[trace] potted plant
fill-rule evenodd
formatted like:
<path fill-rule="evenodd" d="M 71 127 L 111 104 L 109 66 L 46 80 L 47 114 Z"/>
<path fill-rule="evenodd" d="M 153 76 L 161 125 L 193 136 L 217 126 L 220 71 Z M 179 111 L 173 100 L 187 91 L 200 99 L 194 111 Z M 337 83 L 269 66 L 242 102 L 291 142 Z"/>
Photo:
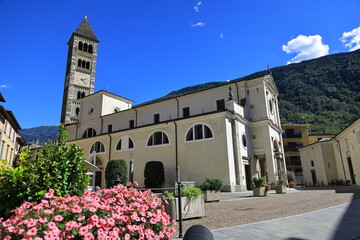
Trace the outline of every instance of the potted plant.
<path fill-rule="evenodd" d="M 275 174 L 277 177 L 278 178 L 277 183 L 276 192 L 277 194 L 281 194 L 286 193 L 286 171 L 284 170 L 278 170 Z"/>
<path fill-rule="evenodd" d="M 289 185 L 289 188 L 294 188 L 295 184 L 296 186 L 295 181 L 295 176 L 293 172 L 291 171 L 287 171 L 287 177 Z"/>
<path fill-rule="evenodd" d="M 181 189 L 182 195 L 181 199 L 182 209 L 182 219 L 187 219 L 201 217 L 205 216 L 204 202 L 204 198 L 202 192 L 200 188 L 192 187 L 186 187 Z M 178 208 L 179 204 L 178 201 L 178 197 L 174 196 L 172 193 L 164 192 L 165 197 L 169 204 L 165 204 L 165 210 L 168 215 L 172 218 L 170 219 L 179 220 L 179 213 Z"/>
<path fill-rule="evenodd" d="M 220 196 L 221 198 L 220 191 L 221 191 L 223 187 L 223 183 L 218 179 L 214 178 L 206 178 L 206 180 L 200 185 L 200 189 L 203 191 L 205 202 L 221 201 L 220 200 Z"/>
<path fill-rule="evenodd" d="M 259 197 L 261 196 L 265 196 L 265 188 L 264 184 L 265 182 L 265 178 L 263 177 L 253 177 L 252 180 L 254 186 L 253 189 L 253 196 Z"/>

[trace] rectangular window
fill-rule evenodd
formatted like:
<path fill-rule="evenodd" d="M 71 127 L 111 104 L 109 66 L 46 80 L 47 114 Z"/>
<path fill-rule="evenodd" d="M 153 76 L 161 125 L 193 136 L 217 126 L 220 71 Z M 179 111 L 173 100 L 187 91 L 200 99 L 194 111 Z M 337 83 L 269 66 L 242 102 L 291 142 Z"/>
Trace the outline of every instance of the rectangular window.
<path fill-rule="evenodd" d="M 129 128 L 132 129 L 135 127 L 135 123 L 133 119 L 131 120 L 129 120 Z"/>
<path fill-rule="evenodd" d="M 217 107 L 217 111 L 220 111 L 225 110 L 225 100 L 223 99 L 219 99 L 221 100 L 217 100 L 216 103 Z"/>
<path fill-rule="evenodd" d="M 154 123 L 156 124 L 160 122 L 160 114 L 154 114 Z"/>
<path fill-rule="evenodd" d="M 186 118 L 190 116 L 190 108 L 188 107 L 184 107 L 183 110 L 183 118 Z"/>
<path fill-rule="evenodd" d="M 111 133 L 112 131 L 112 124 L 108 125 L 108 133 Z"/>
<path fill-rule="evenodd" d="M 312 160 L 310 161 L 311 167 L 314 167 L 314 161 Z"/>
<path fill-rule="evenodd" d="M 244 107 L 246 104 L 246 98 L 242 98 L 240 101 L 240 106 Z"/>

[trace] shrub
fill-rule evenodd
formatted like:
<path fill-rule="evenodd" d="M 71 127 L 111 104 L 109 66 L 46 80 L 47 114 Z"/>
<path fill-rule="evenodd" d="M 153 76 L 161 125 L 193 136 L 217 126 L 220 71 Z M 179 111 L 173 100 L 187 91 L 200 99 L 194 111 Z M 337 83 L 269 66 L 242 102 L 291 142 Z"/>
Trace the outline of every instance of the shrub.
<path fill-rule="evenodd" d="M 51 188 L 56 196 L 77 195 L 82 195 L 88 184 L 90 178 L 86 175 L 87 171 L 85 164 L 85 160 L 82 156 L 84 152 L 76 145 L 69 145 L 67 142 L 67 133 L 63 125 L 59 126 L 59 137 L 58 142 L 53 145 L 49 143 L 45 144 L 45 148 L 41 151 L 39 159 L 34 160 L 31 151 L 27 149 L 20 151 L 19 162 L 20 166 L 16 168 L 2 168 L 0 178 L 0 202 L 5 203 L 0 205 L 0 213 L 4 218 L 9 216 L 9 211 L 16 208 L 24 201 L 39 201 L 46 192 Z"/>
<path fill-rule="evenodd" d="M 110 160 L 107 165 L 105 170 L 105 174 L 106 184 L 107 188 L 110 188 L 114 186 L 114 182 L 113 182 L 117 177 L 117 175 L 120 179 L 121 183 L 125 184 L 128 180 L 128 175 L 127 164 L 125 160 L 121 159 L 116 159 L 114 160 Z"/>
<path fill-rule="evenodd" d="M 218 179 L 214 178 L 206 178 L 206 180 L 200 185 L 200 189 L 204 191 L 206 190 L 215 191 L 221 191 L 223 187 L 223 183 Z"/>
<path fill-rule="evenodd" d="M 144 183 L 146 188 L 160 188 L 162 187 L 165 180 L 164 166 L 162 162 L 158 161 L 151 161 L 146 163 L 144 171 Z"/>
<path fill-rule="evenodd" d="M 258 177 L 254 177 L 253 176 L 252 181 L 254 185 L 254 187 L 263 187 L 265 182 L 265 178 L 264 177 L 256 178 Z"/>
<path fill-rule="evenodd" d="M 50 189 L 40 203 L 35 203 L 25 202 L 18 208 L 14 210 L 15 215 L 5 221 L 0 221 L 0 239 L 37 239 L 36 237 L 47 239 L 161 239 L 172 239 L 172 235 L 176 230 L 171 225 L 176 222 L 171 222 L 169 217 L 165 212 L 161 200 L 148 191 L 141 192 L 133 188 L 128 188 L 122 185 L 118 185 L 111 189 L 104 189 L 102 194 L 85 191 L 85 195 L 81 197 L 74 196 L 60 197 L 53 196 L 54 190 Z"/>
<path fill-rule="evenodd" d="M 184 187 L 181 192 L 183 197 L 187 197 L 188 198 L 188 202 L 192 201 L 193 199 L 197 198 L 197 197 L 202 195 L 202 192 L 200 188 L 194 187 Z"/>

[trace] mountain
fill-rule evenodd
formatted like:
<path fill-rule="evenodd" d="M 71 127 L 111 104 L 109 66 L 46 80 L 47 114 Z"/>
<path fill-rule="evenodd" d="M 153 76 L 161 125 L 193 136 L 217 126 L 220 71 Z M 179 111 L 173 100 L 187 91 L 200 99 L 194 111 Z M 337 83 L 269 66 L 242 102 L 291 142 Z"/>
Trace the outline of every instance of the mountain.
<path fill-rule="evenodd" d="M 273 68 L 271 70 L 279 92 L 279 106 L 282 123 L 306 123 L 311 124 L 312 133 L 325 134 L 334 134 L 339 132 L 352 122 L 360 117 L 360 50 L 351 52 L 335 54 L 301 62 Z M 43 126 L 34 128 L 24 129 L 19 132 L 28 143 L 34 142 L 37 137 L 41 143 L 56 139 L 58 128 L 57 126 Z M 174 91 L 163 97 L 134 106 L 138 107 L 199 91 L 227 84 L 229 84 L 229 82 L 211 82 L 183 88 L 177 91 Z M 244 77 L 230 81 L 230 82 L 249 79 L 255 78 L 269 73 L 269 70 L 254 73 Z"/>
<path fill-rule="evenodd" d="M 360 50 L 351 52 L 335 54 L 301 62 L 278 67 L 271 69 L 272 74 L 276 83 L 279 93 L 279 106 L 282 123 L 306 123 L 311 124 L 312 133 L 325 134 L 323 133 L 331 134 L 338 133 L 353 121 L 360 117 Z M 227 84 L 230 82 L 211 82 L 188 87 L 174 91 L 163 97 L 137 106 L 141 106 L 207 89 Z M 254 73 L 250 75 L 230 81 L 231 82 L 255 78 L 269 73 L 269 70 Z"/>
<path fill-rule="evenodd" d="M 39 141 L 39 143 L 44 143 L 49 141 L 54 140 L 57 138 L 58 130 L 58 126 L 42 126 L 38 127 L 30 128 L 20 130 L 19 133 L 22 137 L 23 136 L 27 144 L 34 143 L 35 143 L 37 138 Z"/>

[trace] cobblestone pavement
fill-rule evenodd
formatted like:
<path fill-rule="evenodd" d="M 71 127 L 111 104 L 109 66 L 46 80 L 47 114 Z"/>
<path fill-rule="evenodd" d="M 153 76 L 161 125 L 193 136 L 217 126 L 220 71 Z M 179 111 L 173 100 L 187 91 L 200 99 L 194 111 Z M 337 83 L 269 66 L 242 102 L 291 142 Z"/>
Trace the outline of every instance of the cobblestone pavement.
<path fill-rule="evenodd" d="M 184 220 L 183 225 L 184 233 L 191 225 L 201 224 L 213 230 L 226 228 L 225 232 L 230 232 L 231 227 L 254 223 L 264 221 L 292 216 L 319 210 L 348 203 L 342 210 L 338 210 L 336 216 L 345 216 L 349 211 L 347 210 L 354 205 L 356 199 L 360 199 L 360 188 L 352 187 L 333 187 L 331 188 L 310 188 L 294 190 L 289 190 L 287 194 L 277 194 L 273 191 L 270 191 L 267 197 L 256 198 L 252 196 L 252 192 L 232 193 L 222 193 L 222 201 L 215 203 L 205 203 L 205 212 L 206 216 L 200 219 Z M 332 216 L 326 214 L 321 218 L 314 221 L 309 225 L 307 222 L 296 222 L 296 221 L 285 224 L 286 228 L 280 229 L 281 224 L 276 224 L 270 228 L 277 232 L 284 233 L 289 231 L 289 229 L 301 229 L 301 233 L 310 231 L 309 226 L 319 226 L 311 231 L 321 232 L 324 227 L 320 225 L 315 224 L 324 222 L 323 223 L 333 228 L 336 239 L 342 239 L 335 233 L 340 233 L 335 226 L 340 222 L 327 223 Z M 274 235 L 272 238 L 268 238 L 269 234 L 265 234 L 262 238 L 247 236 L 248 238 L 241 238 L 241 234 L 235 231 L 236 235 L 232 238 L 229 236 L 219 238 L 218 231 L 213 231 L 217 239 L 318 239 L 332 239 L 327 236 L 324 238 L 281 238 L 281 236 Z M 249 232 L 266 232 L 271 230 L 262 228 L 266 225 L 260 224 L 253 230 Z M 356 219 L 360 219 L 360 212 L 352 211 L 356 215 Z M 346 230 L 348 225 L 342 225 Z M 345 239 L 355 239 L 354 238 L 342 238 Z M 246 230 L 242 229 L 241 232 Z"/>

